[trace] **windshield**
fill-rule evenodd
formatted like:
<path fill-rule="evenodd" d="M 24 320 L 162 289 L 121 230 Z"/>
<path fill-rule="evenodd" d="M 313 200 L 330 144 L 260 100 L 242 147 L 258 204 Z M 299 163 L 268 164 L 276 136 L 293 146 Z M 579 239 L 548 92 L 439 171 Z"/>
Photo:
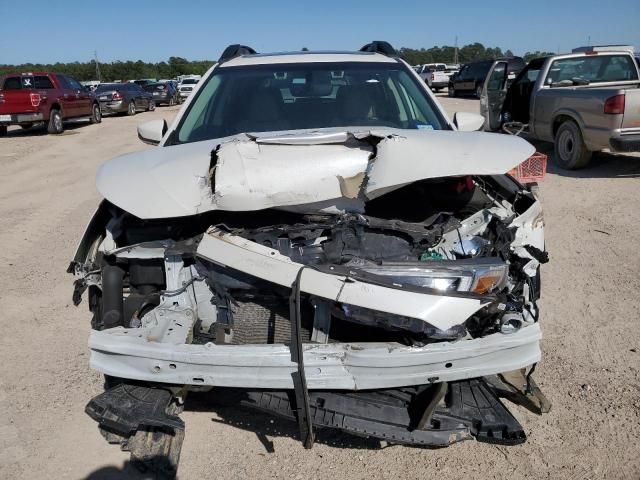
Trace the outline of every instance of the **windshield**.
<path fill-rule="evenodd" d="M 162 83 L 152 83 L 144 86 L 144 90 L 148 91 L 161 90 L 165 90 L 166 86 Z"/>
<path fill-rule="evenodd" d="M 118 90 L 122 88 L 122 84 L 101 84 L 96 88 L 95 92 L 98 93 L 109 91 Z"/>
<path fill-rule="evenodd" d="M 208 78 L 178 126 L 177 142 L 182 143 L 220 138 L 245 132 L 265 132 L 336 127 L 379 126 L 407 129 L 445 129 L 448 125 L 428 95 L 404 65 L 399 63 L 309 63 L 305 64 L 282 64 L 219 68 Z"/>

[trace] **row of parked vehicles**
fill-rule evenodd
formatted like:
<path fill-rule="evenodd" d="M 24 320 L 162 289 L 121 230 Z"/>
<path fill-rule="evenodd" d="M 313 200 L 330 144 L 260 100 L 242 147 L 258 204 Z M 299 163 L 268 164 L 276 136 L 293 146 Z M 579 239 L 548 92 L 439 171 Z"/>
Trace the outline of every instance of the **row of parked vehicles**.
<path fill-rule="evenodd" d="M 104 114 L 118 114 L 133 115 L 142 111 L 153 111 L 157 105 L 175 105 L 184 101 L 191 93 L 201 76 L 191 76 L 182 78 L 180 83 L 174 80 L 161 80 L 149 79 L 120 82 L 83 85 L 73 77 L 64 74 L 45 72 L 30 72 L 4 75 L 0 79 L 0 136 L 6 135 L 9 126 L 18 125 L 25 130 L 36 125 L 45 125 L 50 134 L 59 134 L 64 131 L 64 121 L 85 119 L 92 123 L 100 123 Z"/>

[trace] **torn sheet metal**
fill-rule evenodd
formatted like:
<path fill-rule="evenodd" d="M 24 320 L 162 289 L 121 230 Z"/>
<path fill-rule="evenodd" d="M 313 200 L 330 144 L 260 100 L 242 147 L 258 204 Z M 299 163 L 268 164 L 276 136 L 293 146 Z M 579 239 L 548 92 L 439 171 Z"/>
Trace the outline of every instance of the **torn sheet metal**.
<path fill-rule="evenodd" d="M 221 143 L 214 140 L 157 148 L 118 157 L 102 165 L 97 174 L 97 185 L 101 194 L 112 203 L 140 218 L 166 218 L 192 215 L 213 210 L 246 211 L 270 208 L 299 208 L 306 205 L 306 212 L 324 204 L 323 211 L 339 211 L 338 203 L 353 211 L 362 211 L 363 202 L 410 183 L 425 179 L 451 176 L 503 174 L 529 157 L 535 151 L 531 145 L 518 137 L 477 132 L 429 131 L 386 129 L 376 129 L 375 131 L 286 133 L 280 136 L 258 136 L 238 135 Z M 211 152 L 217 148 L 214 173 L 210 172 Z"/>
<path fill-rule="evenodd" d="M 308 389 L 334 389 L 357 390 L 396 387 L 479 377 L 522 368 L 539 361 L 541 332 L 538 323 L 509 335 L 498 333 L 481 338 L 456 342 L 433 343 L 422 347 L 403 346 L 395 343 L 357 343 L 303 344 L 304 360 Z M 278 344 L 243 345 L 188 344 L 175 345 L 150 341 L 142 335 L 140 329 L 125 329 L 119 327 L 103 331 L 92 330 L 89 342 L 91 353 L 91 367 L 105 374 L 123 378 L 177 384 L 248 388 L 293 389 L 291 373 L 297 369 L 291 360 L 289 346 Z"/>
<path fill-rule="evenodd" d="M 358 197 L 373 149 L 364 143 L 354 146 L 347 146 L 343 144 L 327 145 L 279 145 L 263 144 L 248 140 L 223 143 L 217 153 L 218 160 L 215 171 L 214 202 L 217 209 L 232 211 L 248 211 L 274 207 L 305 204 L 340 198 L 354 199 Z"/>
<path fill-rule="evenodd" d="M 463 323 L 484 305 L 480 299 L 463 297 L 420 293 L 368 283 L 338 275 L 321 272 L 295 262 L 277 251 L 235 235 L 227 234 L 212 228 L 202 239 L 197 250 L 197 255 L 207 260 L 289 288 L 293 283 L 300 269 L 305 267 L 300 282 L 302 292 L 338 302 L 388 313 L 420 319 L 439 329 L 444 330 Z"/>
<path fill-rule="evenodd" d="M 468 175 L 490 175 L 503 174 L 532 155 L 535 151 L 533 146 L 519 137 L 478 132 L 431 131 L 426 132 L 409 130 L 403 132 L 401 136 L 394 136 L 386 138 L 377 145 L 377 154 L 369 172 L 365 193 L 368 199 L 372 199 L 405 185 L 422 179 Z"/>

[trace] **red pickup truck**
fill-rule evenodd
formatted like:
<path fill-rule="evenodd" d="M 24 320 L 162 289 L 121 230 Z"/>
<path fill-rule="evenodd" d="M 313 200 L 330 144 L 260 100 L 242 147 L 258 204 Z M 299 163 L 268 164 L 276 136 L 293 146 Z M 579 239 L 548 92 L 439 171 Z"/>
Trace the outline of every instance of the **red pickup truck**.
<path fill-rule="evenodd" d="M 5 136 L 9 125 L 19 125 L 23 128 L 29 128 L 37 123 L 46 123 L 48 133 L 55 134 L 63 133 L 64 128 L 63 122 L 68 119 L 86 118 L 92 123 L 100 123 L 102 118 L 100 106 L 93 93 L 84 88 L 77 80 L 66 75 L 41 72 L 10 74 L 0 77 L 0 136 Z"/>

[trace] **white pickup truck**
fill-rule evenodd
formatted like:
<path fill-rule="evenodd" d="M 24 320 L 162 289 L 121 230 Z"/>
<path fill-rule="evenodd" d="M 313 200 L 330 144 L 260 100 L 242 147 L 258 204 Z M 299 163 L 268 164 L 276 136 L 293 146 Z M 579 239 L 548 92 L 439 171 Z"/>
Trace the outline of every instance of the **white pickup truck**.
<path fill-rule="evenodd" d="M 448 86 L 449 79 L 449 75 L 445 72 L 446 68 L 446 64 L 427 64 L 420 66 L 417 72 L 432 90 L 436 92 Z"/>
<path fill-rule="evenodd" d="M 637 61 L 630 51 L 604 51 L 590 50 L 585 52 L 551 56 L 532 60 L 510 85 L 507 83 L 507 62 L 495 61 L 490 70 L 481 95 L 481 112 L 486 120 L 485 129 L 494 131 L 502 129 L 521 132 L 534 139 L 553 142 L 555 147 L 554 161 L 563 168 L 574 169 L 587 167 L 594 151 L 608 150 L 619 152 L 640 152 L 640 73 Z"/>

